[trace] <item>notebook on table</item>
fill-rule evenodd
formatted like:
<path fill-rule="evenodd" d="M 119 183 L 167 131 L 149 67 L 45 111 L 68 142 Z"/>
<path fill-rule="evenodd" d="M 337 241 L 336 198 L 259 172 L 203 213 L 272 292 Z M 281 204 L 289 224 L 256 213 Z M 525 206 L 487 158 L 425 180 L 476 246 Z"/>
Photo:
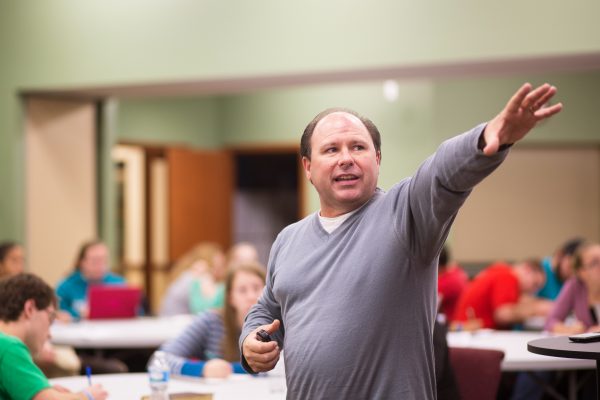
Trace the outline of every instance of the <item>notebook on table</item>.
<path fill-rule="evenodd" d="M 142 294 L 140 288 L 124 285 L 94 285 L 89 287 L 88 292 L 88 299 L 89 319 L 102 319 L 133 318 L 136 316 L 141 305 L 141 300 Z"/>

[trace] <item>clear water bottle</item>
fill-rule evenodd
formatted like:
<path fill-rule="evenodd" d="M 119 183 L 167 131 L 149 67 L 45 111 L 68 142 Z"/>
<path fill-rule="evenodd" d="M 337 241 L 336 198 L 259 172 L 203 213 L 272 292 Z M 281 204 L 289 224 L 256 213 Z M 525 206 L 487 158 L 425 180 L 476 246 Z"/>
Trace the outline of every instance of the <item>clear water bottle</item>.
<path fill-rule="evenodd" d="M 163 351 L 156 351 L 149 360 L 147 367 L 151 392 L 150 399 L 153 400 L 169 400 L 168 389 L 168 385 L 170 377 L 170 369 L 167 360 L 166 353 Z"/>

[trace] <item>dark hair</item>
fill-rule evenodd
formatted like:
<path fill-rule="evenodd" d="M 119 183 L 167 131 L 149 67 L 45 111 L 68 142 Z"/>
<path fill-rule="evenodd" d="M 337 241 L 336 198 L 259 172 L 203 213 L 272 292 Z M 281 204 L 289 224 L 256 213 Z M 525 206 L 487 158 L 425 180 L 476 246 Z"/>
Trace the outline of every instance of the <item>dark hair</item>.
<path fill-rule="evenodd" d="M 583 243 L 584 243 L 584 239 L 580 238 L 574 238 L 564 243 L 560 250 L 561 256 L 566 256 L 564 255 L 572 256 L 576 251 L 579 246 Z"/>
<path fill-rule="evenodd" d="M 589 248 L 599 244 L 592 242 L 588 241 L 584 241 L 578 245 L 576 249 L 573 258 L 573 269 L 576 271 L 580 270 L 583 266 L 583 255 Z"/>
<path fill-rule="evenodd" d="M 11 250 L 20 245 L 16 242 L 10 241 L 5 241 L 0 243 L 0 263 L 4 262 L 8 254 Z"/>
<path fill-rule="evenodd" d="M 310 160 L 311 158 L 311 139 L 316 125 L 325 117 L 330 114 L 337 112 L 342 112 L 347 113 L 356 117 L 361 121 L 368 131 L 372 139 L 376 151 L 381 157 L 381 138 L 379 130 L 371 120 L 350 109 L 339 107 L 332 108 L 329 108 L 321 112 L 313 118 L 306 127 L 301 138 L 300 147 L 300 153 L 301 157 L 305 157 Z"/>
<path fill-rule="evenodd" d="M 28 273 L 22 273 L 0 280 L 0 320 L 7 322 L 17 321 L 20 317 L 27 301 L 33 299 L 37 310 L 45 310 L 51 305 L 56 306 L 56 298 L 53 290 L 46 282 L 36 275 Z"/>
<path fill-rule="evenodd" d="M 535 272 L 544 274 L 544 270 L 540 260 L 537 258 L 528 258 L 523 261 L 531 270 Z"/>
<path fill-rule="evenodd" d="M 238 341 L 241 334 L 241 330 L 238 326 L 237 312 L 231 304 L 230 297 L 234 279 L 238 272 L 247 272 L 256 275 L 264 282 L 266 278 L 266 271 L 264 266 L 257 262 L 245 262 L 233 266 L 228 272 L 225 282 L 225 303 L 223 310 L 224 337 L 222 342 L 223 358 L 228 361 L 239 361 L 240 357 Z"/>
<path fill-rule="evenodd" d="M 448 264 L 449 256 L 449 250 L 447 246 L 445 245 L 444 244 L 440 253 L 438 263 L 438 267 L 444 267 Z"/>
<path fill-rule="evenodd" d="M 87 250 L 91 247 L 98 245 L 103 245 L 105 244 L 101 240 L 95 239 L 83 243 L 80 247 L 78 252 L 77 255 L 74 267 L 74 270 L 79 271 L 80 271 L 81 267 L 81 262 L 85 257 Z"/>

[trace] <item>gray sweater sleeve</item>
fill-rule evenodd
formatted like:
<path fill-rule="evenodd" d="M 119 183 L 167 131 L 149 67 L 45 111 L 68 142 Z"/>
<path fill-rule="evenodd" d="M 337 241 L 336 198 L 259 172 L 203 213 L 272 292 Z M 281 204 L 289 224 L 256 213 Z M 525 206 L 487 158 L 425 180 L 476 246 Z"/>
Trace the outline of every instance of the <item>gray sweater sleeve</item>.
<path fill-rule="evenodd" d="M 458 211 L 474 187 L 497 168 L 505 158 L 508 152 L 501 151 L 492 156 L 487 156 L 477 147 L 479 139 L 486 125 L 482 124 L 469 131 L 443 142 L 434 154 L 424 161 L 413 176 L 406 181 L 399 184 L 408 192 L 408 202 L 398 202 L 399 211 L 395 223 L 399 238 L 403 238 L 408 251 L 420 264 L 427 265 L 436 257 L 448 234 L 451 225 Z M 394 187 L 389 194 L 394 194 L 401 199 L 401 189 Z"/>
<path fill-rule="evenodd" d="M 271 336 L 278 342 L 280 349 L 283 349 L 283 337 L 285 329 L 281 315 L 281 308 L 273 293 L 273 278 L 277 255 L 279 251 L 279 245 L 281 236 L 285 234 L 285 230 L 279 234 L 272 247 L 268 263 L 268 268 L 265 288 L 257 303 L 250 310 L 246 318 L 239 341 L 241 360 L 242 367 L 249 373 L 255 373 L 249 366 L 243 354 L 242 343 L 251 331 L 262 325 L 266 325 L 272 323 L 274 319 L 279 319 L 281 323 L 280 330 Z"/>

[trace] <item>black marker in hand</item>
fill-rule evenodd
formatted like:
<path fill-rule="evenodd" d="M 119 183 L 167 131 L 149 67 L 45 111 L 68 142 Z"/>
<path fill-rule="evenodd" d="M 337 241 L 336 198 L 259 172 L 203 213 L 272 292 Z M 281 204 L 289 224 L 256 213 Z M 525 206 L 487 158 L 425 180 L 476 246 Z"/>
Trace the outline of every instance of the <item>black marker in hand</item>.
<path fill-rule="evenodd" d="M 269 333 L 263 329 L 260 329 L 256 334 L 256 339 L 263 342 L 269 342 L 273 340 Z"/>

